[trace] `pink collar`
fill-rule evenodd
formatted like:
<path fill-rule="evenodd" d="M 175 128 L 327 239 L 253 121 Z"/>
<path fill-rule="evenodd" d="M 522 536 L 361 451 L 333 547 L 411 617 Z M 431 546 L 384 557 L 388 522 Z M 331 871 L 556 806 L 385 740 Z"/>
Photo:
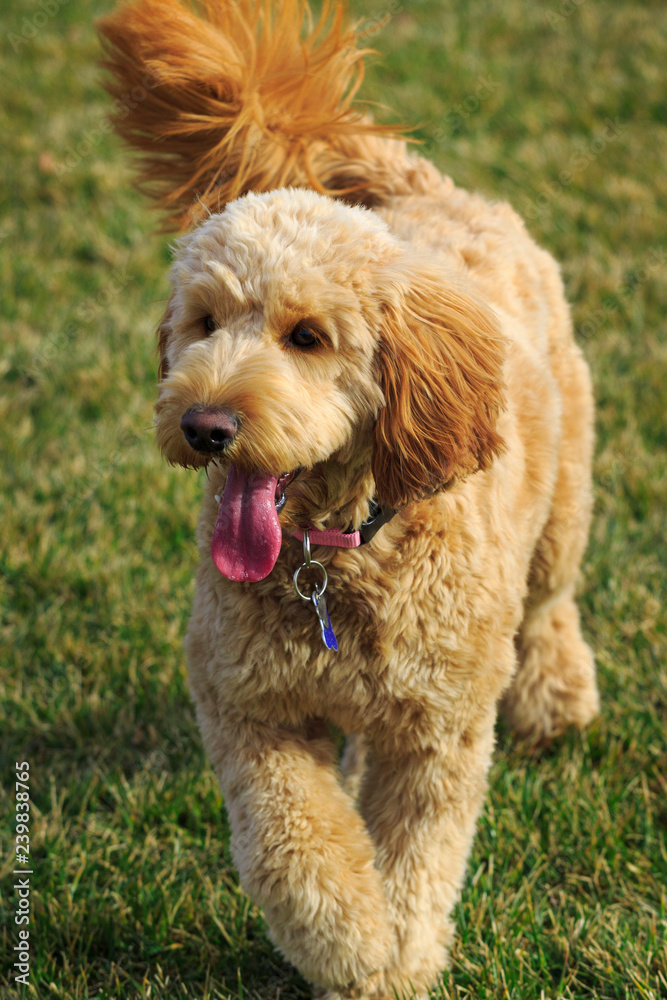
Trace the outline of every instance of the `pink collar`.
<path fill-rule="evenodd" d="M 309 532 L 309 537 L 311 545 L 318 545 L 350 549 L 359 547 L 371 541 L 380 528 L 391 520 L 398 511 L 388 506 L 382 506 L 374 500 L 371 505 L 368 519 L 360 525 L 360 529 L 352 531 L 345 531 L 339 528 L 324 530 L 313 529 L 309 525 L 304 526 Z M 300 541 L 304 538 L 303 529 L 299 528 L 294 532 L 293 537 Z"/>
<path fill-rule="evenodd" d="M 349 549 L 359 547 L 362 543 L 361 532 L 358 530 L 350 532 L 345 532 L 340 528 L 325 530 L 319 530 L 306 526 L 309 532 L 310 543 L 313 545 L 320 545 L 332 547 L 340 547 Z M 300 528 L 293 533 L 293 537 L 302 542 L 304 538 L 303 530 Z"/>

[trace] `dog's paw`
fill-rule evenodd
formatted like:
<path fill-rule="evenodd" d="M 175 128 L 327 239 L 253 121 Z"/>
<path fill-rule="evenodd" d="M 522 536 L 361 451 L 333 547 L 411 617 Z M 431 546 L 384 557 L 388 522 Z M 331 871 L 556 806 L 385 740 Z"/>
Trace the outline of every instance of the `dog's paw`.
<path fill-rule="evenodd" d="M 565 601 L 534 615 L 525 630 L 520 643 L 520 665 L 513 683 L 501 704 L 502 715 L 516 734 L 536 746 L 545 746 L 572 726 L 583 730 L 599 713 L 600 704 L 595 675 L 595 665 L 592 652 L 580 633 L 578 613 L 573 601 Z"/>

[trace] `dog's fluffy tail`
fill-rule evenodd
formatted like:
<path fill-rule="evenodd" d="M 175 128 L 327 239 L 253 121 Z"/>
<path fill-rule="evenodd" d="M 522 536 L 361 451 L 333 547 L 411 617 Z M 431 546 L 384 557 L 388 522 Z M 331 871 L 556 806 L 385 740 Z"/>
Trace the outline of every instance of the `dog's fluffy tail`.
<path fill-rule="evenodd" d="M 112 73 L 106 88 L 115 99 L 114 124 L 119 134 L 142 155 L 139 186 L 169 212 L 169 221 L 185 228 L 207 210 L 219 211 L 226 202 L 250 190 L 263 191 L 287 185 L 303 186 L 371 205 L 411 185 L 406 175 L 420 172 L 414 158 L 406 156 L 404 143 L 395 138 L 402 130 L 374 124 L 354 100 L 363 76 L 363 57 L 369 50 L 358 47 L 360 32 L 347 24 L 343 5 L 324 2 L 321 16 L 314 21 L 305 0 L 201 0 L 201 17 L 178 0 L 133 0 L 98 23 L 105 52 L 103 64 Z"/>

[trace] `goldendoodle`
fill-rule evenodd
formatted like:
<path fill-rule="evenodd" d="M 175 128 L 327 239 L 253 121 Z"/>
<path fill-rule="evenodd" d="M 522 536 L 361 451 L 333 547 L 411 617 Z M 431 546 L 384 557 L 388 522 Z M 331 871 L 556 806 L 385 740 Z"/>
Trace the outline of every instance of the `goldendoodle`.
<path fill-rule="evenodd" d="M 169 462 L 207 469 L 195 603 L 186 641 L 191 687 L 203 738 L 224 794 L 241 884 L 264 911 L 274 941 L 286 957 L 329 997 L 382 998 L 423 991 L 438 978 L 452 940 L 452 915 L 484 796 L 499 704 L 515 730 L 537 743 L 591 719 L 598 709 L 593 656 L 581 634 L 574 592 L 590 519 L 593 410 L 589 370 L 576 344 L 558 267 L 533 241 L 512 208 L 463 191 L 354 103 L 365 54 L 339 5 L 314 20 L 303 0 L 204 0 L 198 15 L 176 0 L 136 0 L 101 22 L 118 132 L 143 154 L 143 184 L 189 233 L 178 241 L 169 303 L 159 329 L 160 381 L 156 420 L 158 443 Z M 339 767 L 332 728 L 349 735 Z"/>

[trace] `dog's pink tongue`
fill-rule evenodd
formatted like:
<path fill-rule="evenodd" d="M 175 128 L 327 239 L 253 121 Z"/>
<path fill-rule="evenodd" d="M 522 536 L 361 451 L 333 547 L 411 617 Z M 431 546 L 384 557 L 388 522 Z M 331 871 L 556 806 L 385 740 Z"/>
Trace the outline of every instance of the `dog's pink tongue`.
<path fill-rule="evenodd" d="M 267 474 L 247 472 L 231 463 L 211 543 L 211 553 L 214 564 L 223 575 L 231 580 L 256 582 L 265 578 L 272 570 L 280 552 L 282 533 L 275 504 L 277 477 Z"/>

